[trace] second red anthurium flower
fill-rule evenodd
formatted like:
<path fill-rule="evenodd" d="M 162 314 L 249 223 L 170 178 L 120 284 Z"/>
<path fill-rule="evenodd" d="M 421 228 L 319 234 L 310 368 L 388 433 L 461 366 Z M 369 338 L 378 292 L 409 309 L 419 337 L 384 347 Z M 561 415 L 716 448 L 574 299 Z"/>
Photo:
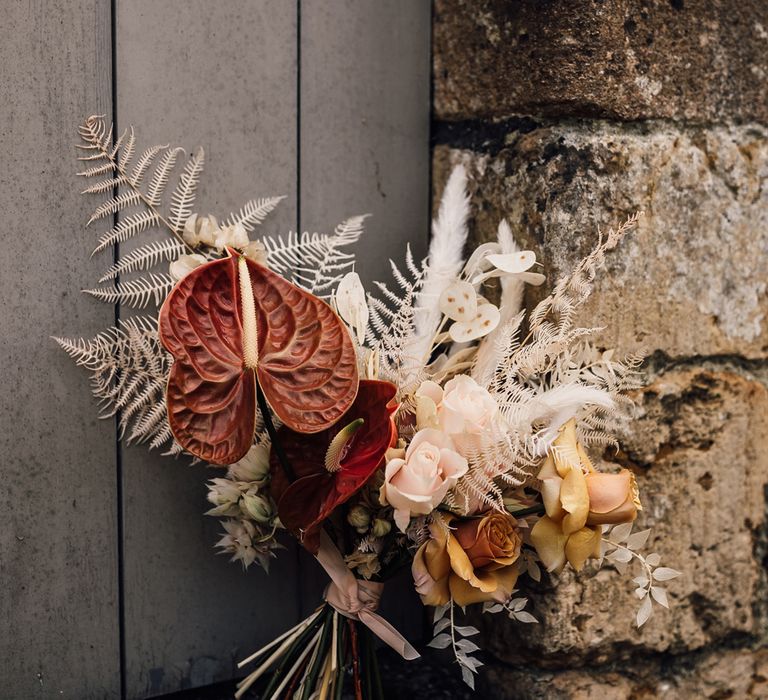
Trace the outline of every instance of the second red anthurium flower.
<path fill-rule="evenodd" d="M 391 416 L 397 407 L 395 401 L 396 387 L 388 382 L 373 380 L 361 380 L 355 402 L 335 425 L 321 432 L 312 434 L 299 433 L 284 426 L 277 431 L 278 439 L 296 479 L 290 484 L 274 446 L 270 456 L 272 477 L 271 492 L 278 505 L 278 514 L 283 525 L 297 536 L 308 551 L 317 552 L 321 523 L 339 505 L 345 502 L 363 487 L 381 464 L 388 448 L 394 444 L 398 434 Z"/>

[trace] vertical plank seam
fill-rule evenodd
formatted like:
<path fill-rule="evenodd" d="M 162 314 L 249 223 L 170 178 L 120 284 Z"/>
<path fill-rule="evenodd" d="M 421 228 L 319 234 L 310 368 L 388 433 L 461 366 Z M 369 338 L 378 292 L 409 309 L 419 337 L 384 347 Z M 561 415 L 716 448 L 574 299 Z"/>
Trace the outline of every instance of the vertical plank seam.
<path fill-rule="evenodd" d="M 301 47 L 302 29 L 301 0 L 296 0 L 296 184 L 296 235 L 301 236 L 301 114 L 301 64 L 302 56 Z M 302 545 L 296 544 L 296 567 L 298 578 L 296 589 L 296 603 L 297 619 L 304 615 L 303 593 L 301 583 L 304 579 L 302 572 Z M 297 269 L 294 274 L 298 273 Z"/>
<path fill-rule="evenodd" d="M 433 145 L 435 117 L 434 116 L 434 100 L 435 78 L 433 67 L 433 58 L 434 36 L 433 29 L 435 21 L 435 4 L 431 2 L 430 9 L 430 17 L 427 42 L 428 46 L 429 96 L 429 101 L 428 112 L 429 116 L 427 154 L 428 171 L 427 178 L 427 204 L 428 224 L 431 224 L 433 216 L 433 180 L 434 176 L 433 171 Z M 431 225 L 428 225 L 426 233 L 427 245 L 430 241 L 430 237 Z"/>
<path fill-rule="evenodd" d="M 117 541 L 117 595 L 119 666 L 119 690 L 121 700 L 126 700 L 127 694 L 126 644 L 125 613 L 125 578 L 124 555 L 124 504 L 122 456 L 119 427 L 121 413 L 118 409 L 115 415 L 115 458 Z M 117 0 L 110 0 L 111 19 L 110 23 L 111 41 L 111 84 L 113 139 L 118 138 L 118 105 L 117 62 Z M 120 244 L 116 243 L 113 250 L 113 263 L 118 263 L 120 255 Z M 120 304 L 118 302 L 115 306 L 115 325 L 119 324 L 121 316 Z M 119 211 L 113 215 L 113 225 L 117 226 L 119 219 Z M 120 277 L 118 274 L 114 284 L 119 285 Z M 119 187 L 115 187 L 114 195 L 117 196 Z"/>

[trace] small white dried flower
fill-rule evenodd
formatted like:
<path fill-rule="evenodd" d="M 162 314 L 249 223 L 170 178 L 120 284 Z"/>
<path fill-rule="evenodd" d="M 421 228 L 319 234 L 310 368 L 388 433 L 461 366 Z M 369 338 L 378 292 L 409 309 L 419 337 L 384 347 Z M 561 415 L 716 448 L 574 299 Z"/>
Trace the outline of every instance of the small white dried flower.
<path fill-rule="evenodd" d="M 245 256 L 258 263 L 265 266 L 267 265 L 268 255 L 265 245 L 260 241 L 249 241 L 242 249 Z"/>
<path fill-rule="evenodd" d="M 219 228 L 218 222 L 213 215 L 203 216 L 193 213 L 186 220 L 182 237 L 193 248 L 201 244 L 214 247 Z"/>
<path fill-rule="evenodd" d="M 240 506 L 244 515 L 260 523 L 266 523 L 270 521 L 273 515 L 273 510 L 270 502 L 256 493 L 257 489 L 253 488 L 244 494 L 240 502 Z"/>
<path fill-rule="evenodd" d="M 238 481 L 263 483 L 269 475 L 269 448 L 264 445 L 253 445 L 242 459 L 235 463 L 229 466 L 228 475 L 231 479 Z"/>
<path fill-rule="evenodd" d="M 232 516 L 240 514 L 239 501 L 241 497 L 241 491 L 238 485 L 228 479 L 222 478 L 214 478 L 208 484 L 208 489 L 207 500 L 215 506 L 215 507 L 206 512 L 207 515 L 218 516 Z"/>
<path fill-rule="evenodd" d="M 356 505 L 350 509 L 347 518 L 348 521 L 351 526 L 359 530 L 366 531 L 371 521 L 371 515 L 368 509 L 361 505 Z"/>
<path fill-rule="evenodd" d="M 169 274 L 174 280 L 179 281 L 197 267 L 206 262 L 205 256 L 198 254 L 186 254 L 181 256 L 176 260 L 171 262 L 169 266 Z"/>
<path fill-rule="evenodd" d="M 223 553 L 232 555 L 231 561 L 241 561 L 245 570 L 259 557 L 259 552 L 253 543 L 257 533 L 256 527 L 250 521 L 229 519 L 222 523 L 226 533 L 215 545 Z"/>
<path fill-rule="evenodd" d="M 214 245 L 218 249 L 222 250 L 227 246 L 239 249 L 245 248 L 250 243 L 246 230 L 241 224 L 237 223 L 229 226 L 223 227 L 218 230 Z"/>
<path fill-rule="evenodd" d="M 371 534 L 375 537 L 380 538 L 386 536 L 391 530 L 391 523 L 385 519 L 377 518 L 373 522 L 371 529 Z"/>

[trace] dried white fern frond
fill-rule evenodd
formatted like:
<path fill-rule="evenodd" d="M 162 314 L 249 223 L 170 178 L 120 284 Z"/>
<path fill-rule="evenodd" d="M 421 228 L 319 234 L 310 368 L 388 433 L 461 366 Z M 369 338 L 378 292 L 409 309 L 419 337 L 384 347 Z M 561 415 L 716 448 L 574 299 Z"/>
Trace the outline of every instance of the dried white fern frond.
<path fill-rule="evenodd" d="M 144 211 L 131 215 L 119 221 L 115 226 L 102 236 L 92 254 L 93 255 L 102 251 L 107 248 L 116 244 L 121 243 L 138 234 L 152 227 L 157 225 L 160 221 L 159 215 L 153 211 Z"/>
<path fill-rule="evenodd" d="M 380 296 L 368 295 L 369 314 L 368 340 L 370 347 L 378 354 L 382 378 L 392 381 L 398 388 L 400 398 L 409 396 L 426 376 L 426 370 L 422 367 L 421 371 L 413 371 L 419 360 L 410 353 L 414 326 L 415 300 L 422 286 L 426 269 L 424 263 L 417 267 L 409 246 L 407 246 L 405 272 L 401 271 L 394 262 L 390 261 L 393 276 L 398 289 L 393 290 L 383 283 L 376 283 Z"/>
<path fill-rule="evenodd" d="M 253 231 L 257 225 L 263 222 L 267 216 L 286 196 L 276 196 L 278 197 L 262 198 L 249 200 L 237 213 L 230 214 L 225 221 L 225 225 L 231 225 L 240 224 L 249 232 Z"/>
<path fill-rule="evenodd" d="M 290 232 L 285 239 L 281 236 L 266 236 L 262 238 L 267 254 L 267 264 L 272 270 L 289 278 L 312 293 L 322 298 L 328 297 L 343 276 L 353 268 L 355 260 L 354 254 L 344 249 L 358 241 L 363 231 L 366 215 L 351 217 L 338 226 L 332 234 L 305 233 L 301 234 Z"/>
<path fill-rule="evenodd" d="M 159 206 L 162 200 L 162 196 L 164 192 L 177 161 L 178 155 L 183 149 L 176 147 L 165 152 L 154 171 L 147 190 L 147 200 L 151 206 Z"/>
<path fill-rule="evenodd" d="M 364 231 L 364 221 L 370 215 L 359 215 L 350 218 L 338 225 L 331 236 L 326 237 L 323 254 L 319 256 L 314 254 L 310 251 L 304 254 L 302 263 L 296 268 L 295 282 L 320 298 L 328 298 L 344 276 L 354 268 L 355 260 L 354 253 L 343 250 L 357 242 Z"/>
<path fill-rule="evenodd" d="M 158 306 L 162 303 L 173 287 L 176 281 L 170 275 L 163 273 L 158 274 L 150 273 L 149 275 L 132 280 L 119 282 L 112 287 L 86 289 L 82 291 L 103 302 L 111 304 L 120 304 L 135 308 L 146 308 L 151 302 Z"/>
<path fill-rule="evenodd" d="M 610 229 L 605 237 L 600 233 L 598 243 L 589 255 L 580 262 L 571 273 L 558 282 L 550 295 L 539 303 L 530 314 L 530 328 L 533 333 L 548 321 L 557 320 L 564 317 L 569 319 L 575 309 L 582 305 L 590 295 L 595 277 L 599 269 L 604 265 L 606 252 L 613 250 L 627 233 L 635 227 L 643 212 L 636 212 L 616 229 Z"/>
<path fill-rule="evenodd" d="M 90 340 L 55 338 L 56 342 L 72 357 L 76 364 L 87 369 L 91 375 L 91 387 L 102 408 L 100 417 L 105 418 L 118 415 L 118 428 L 121 437 L 128 434 L 128 442 L 149 442 L 154 447 L 159 447 L 172 441 L 165 411 L 164 392 L 172 359 L 159 342 L 156 318 L 148 316 L 140 316 L 121 321 L 118 325 L 99 334 Z"/>
<path fill-rule="evenodd" d="M 184 168 L 171 198 L 169 222 L 174 231 L 180 236 L 183 231 L 184 224 L 191 214 L 196 196 L 196 190 L 204 165 L 205 158 L 203 149 L 199 147 L 187 162 Z"/>
<path fill-rule="evenodd" d="M 516 487 L 529 482 L 535 470 L 536 460 L 532 459 L 525 444 L 522 434 L 504 429 L 498 429 L 479 436 L 473 444 L 465 445 L 463 449 L 469 464 L 469 470 L 459 481 L 454 490 L 454 501 L 462 512 L 473 512 L 480 503 L 503 511 L 502 489 L 509 486 Z"/>
<path fill-rule="evenodd" d="M 121 256 L 118 262 L 112 265 L 99 280 L 100 283 L 116 278 L 125 274 L 141 270 L 148 270 L 162 262 L 170 262 L 176 259 L 185 252 L 185 247 L 175 239 L 167 239 L 150 243 L 135 249 L 128 253 Z"/>
<path fill-rule="evenodd" d="M 110 176 L 85 189 L 85 194 L 111 194 L 107 201 L 99 205 L 91 217 L 88 224 L 105 217 L 138 208 L 116 224 L 112 229 L 102 236 L 94 253 L 122 242 L 152 227 L 163 227 L 184 246 L 188 247 L 181 236 L 184 222 L 191 212 L 196 184 L 202 169 L 202 153 L 195 154 L 187 163 L 172 198 L 170 221 L 157 210 L 181 148 L 167 150 L 166 146 L 153 146 L 143 151 L 129 174 L 128 170 L 134 160 L 136 141 L 133 126 L 126 129 L 116 141 L 112 143 L 112 127 L 107 128 L 102 116 L 90 116 L 78 130 L 83 142 L 77 147 L 89 153 L 79 159 L 94 164 L 77 174 L 87 178 Z M 141 188 L 144 178 L 158 154 L 165 150 L 156 167 L 146 194 Z"/>
<path fill-rule="evenodd" d="M 85 225 L 88 226 L 95 221 L 104 217 L 113 215 L 117 212 L 130 207 L 138 205 L 141 200 L 140 193 L 133 191 L 129 191 L 120 194 L 108 200 L 98 207 Z"/>

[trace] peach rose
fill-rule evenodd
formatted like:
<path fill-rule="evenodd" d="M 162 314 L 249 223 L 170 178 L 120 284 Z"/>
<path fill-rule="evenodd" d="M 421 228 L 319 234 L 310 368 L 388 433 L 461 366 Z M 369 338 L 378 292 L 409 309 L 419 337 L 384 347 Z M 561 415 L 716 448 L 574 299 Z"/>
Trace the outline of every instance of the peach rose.
<path fill-rule="evenodd" d="M 387 462 L 385 470 L 385 480 L 380 491 L 380 500 L 383 505 L 390 504 L 394 510 L 394 520 L 400 530 L 404 532 L 408 525 L 411 515 L 425 515 L 430 513 L 441 503 L 447 492 L 468 469 L 467 460 L 456 452 L 452 440 L 440 431 L 433 429 L 425 429 L 416 433 L 407 449 L 403 458 L 396 457 Z"/>
<path fill-rule="evenodd" d="M 626 468 L 617 473 L 609 473 L 591 472 L 585 477 L 589 499 L 589 512 L 587 520 L 587 525 L 610 524 L 616 524 L 628 522 L 635 520 L 638 510 L 642 508 L 639 499 L 639 492 L 634 475 Z"/>
<path fill-rule="evenodd" d="M 454 516 L 448 515 L 430 525 L 431 539 L 422 545 L 415 555 L 412 565 L 412 571 L 417 590 L 425 605 L 438 606 L 446 603 L 452 598 L 460 606 L 493 600 L 504 603 L 511 595 L 518 577 L 518 571 L 515 564 L 520 554 L 522 539 L 514 517 L 494 510 L 482 517 L 457 521 Z"/>
<path fill-rule="evenodd" d="M 540 471 L 541 491 L 546 513 L 531 529 L 531 540 L 548 571 L 560 571 L 567 561 L 577 571 L 583 567 L 587 559 L 600 557 L 601 525 L 633 521 L 640 506 L 633 474 L 624 469 L 619 474 L 604 474 L 596 471 L 583 448 L 577 441 L 575 420 L 571 419 L 560 430 Z"/>

